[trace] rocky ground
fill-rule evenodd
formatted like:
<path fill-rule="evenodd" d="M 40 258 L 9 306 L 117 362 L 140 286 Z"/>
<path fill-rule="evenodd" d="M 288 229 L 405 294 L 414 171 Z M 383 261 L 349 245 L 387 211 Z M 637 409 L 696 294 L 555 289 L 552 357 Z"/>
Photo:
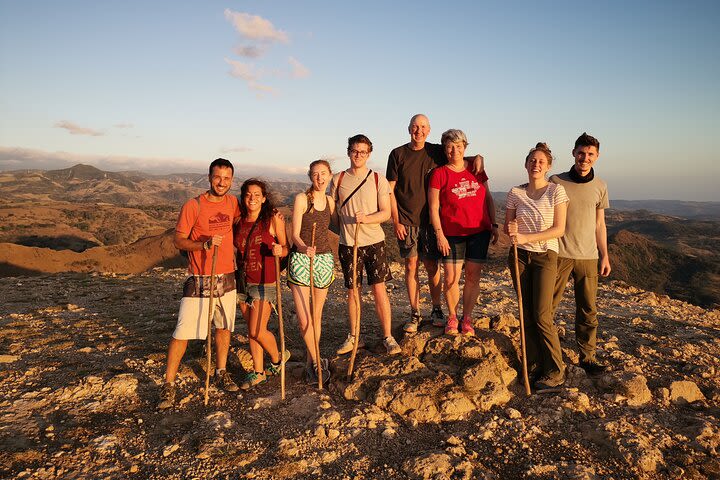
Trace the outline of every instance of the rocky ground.
<path fill-rule="evenodd" d="M 174 325 L 184 271 L 160 269 L 137 275 L 63 273 L 33 277 L 0 277 L 0 478 L 328 478 L 434 478 L 439 479 L 504 478 L 719 478 L 720 437 L 720 314 L 615 282 L 602 282 L 599 355 L 613 365 L 612 372 L 590 379 L 578 365 L 574 349 L 573 302 L 567 297 L 557 317 L 570 376 L 564 390 L 526 397 L 517 373 L 519 331 L 515 298 L 506 268 L 499 261 L 491 265 L 482 283 L 482 294 L 474 313 L 477 338 L 445 337 L 439 329 L 424 325 L 417 334 L 403 337 L 400 327 L 409 310 L 399 268 L 389 286 L 396 335 L 403 348 L 402 356 L 384 356 L 370 297 L 364 294 L 362 329 L 368 348 L 359 351 L 353 381 L 344 378 L 348 360 L 333 353 L 347 333 L 342 281 L 333 284 L 326 310 L 321 350 L 330 359 L 333 376 L 329 389 L 320 391 L 304 382 L 304 349 L 297 329 L 289 290 L 284 289 L 286 340 L 293 357 L 288 364 L 287 395 L 282 402 L 278 377 L 238 396 L 211 390 L 209 406 L 203 406 L 204 371 L 201 342 L 194 342 L 188 350 L 179 377 L 180 403 L 172 412 L 156 412 L 155 406 L 164 371 L 165 350 Z M 239 381 L 249 361 L 244 324 L 233 337 L 230 368 Z"/>

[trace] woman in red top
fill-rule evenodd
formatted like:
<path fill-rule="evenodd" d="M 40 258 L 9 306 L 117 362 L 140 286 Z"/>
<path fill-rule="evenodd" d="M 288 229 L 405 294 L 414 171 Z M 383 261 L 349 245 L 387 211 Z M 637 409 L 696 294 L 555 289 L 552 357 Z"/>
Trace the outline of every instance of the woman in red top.
<path fill-rule="evenodd" d="M 274 207 L 268 195 L 267 185 L 258 179 L 248 179 L 242 184 L 240 199 L 240 220 L 235 227 L 234 244 L 237 250 L 237 263 L 244 266 L 247 287 L 245 292 L 238 292 L 238 298 L 243 316 L 247 322 L 250 350 L 253 360 L 254 370 L 248 374 L 240 388 L 247 389 L 265 381 L 268 375 L 275 375 L 279 373 L 281 359 L 275 337 L 267 328 L 272 306 L 276 298 L 276 278 L 275 257 L 287 256 L 288 252 L 284 218 Z M 265 371 L 263 367 L 263 352 L 267 352 L 271 359 L 271 364 Z M 289 358 L 289 352 L 285 351 L 285 359 Z"/>
<path fill-rule="evenodd" d="M 465 150 L 468 144 L 466 136 L 461 130 L 451 129 L 443 133 L 441 140 L 448 160 L 448 164 L 434 169 L 429 182 L 428 197 L 431 222 L 436 234 L 438 249 L 443 256 L 442 260 L 444 269 L 443 288 L 449 314 L 445 330 L 446 334 L 456 335 L 458 331 L 457 305 L 459 301 L 459 281 L 463 265 L 465 261 L 465 285 L 463 291 L 463 320 L 460 328 L 463 335 L 474 335 L 474 329 L 472 325 L 472 312 L 479 293 L 479 279 L 483 263 L 487 261 L 487 254 L 490 241 L 496 243 L 498 236 L 497 224 L 495 222 L 495 207 L 484 171 L 476 175 L 467 169 L 464 160 Z"/>

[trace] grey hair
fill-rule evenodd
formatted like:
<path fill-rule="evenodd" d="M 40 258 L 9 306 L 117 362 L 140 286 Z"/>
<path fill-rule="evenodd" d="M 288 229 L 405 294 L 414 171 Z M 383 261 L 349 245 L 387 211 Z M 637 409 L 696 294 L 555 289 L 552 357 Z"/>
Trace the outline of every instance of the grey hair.
<path fill-rule="evenodd" d="M 446 142 L 455 143 L 462 142 L 466 148 L 468 144 L 467 138 L 465 134 L 462 130 L 456 129 L 449 129 L 442 134 L 441 140 L 441 144 L 445 146 Z"/>

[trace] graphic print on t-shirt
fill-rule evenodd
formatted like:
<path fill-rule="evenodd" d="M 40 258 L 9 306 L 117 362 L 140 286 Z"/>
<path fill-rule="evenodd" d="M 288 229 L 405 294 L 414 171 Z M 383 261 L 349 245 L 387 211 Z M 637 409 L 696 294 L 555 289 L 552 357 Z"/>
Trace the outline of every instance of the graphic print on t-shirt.
<path fill-rule="evenodd" d="M 208 219 L 209 225 L 210 230 L 224 230 L 228 229 L 231 223 L 231 219 L 230 216 L 222 212 L 218 212 L 216 215 L 212 216 Z"/>
<path fill-rule="evenodd" d="M 460 199 L 477 196 L 477 192 L 481 185 L 475 180 L 466 180 L 464 177 L 450 190 Z"/>

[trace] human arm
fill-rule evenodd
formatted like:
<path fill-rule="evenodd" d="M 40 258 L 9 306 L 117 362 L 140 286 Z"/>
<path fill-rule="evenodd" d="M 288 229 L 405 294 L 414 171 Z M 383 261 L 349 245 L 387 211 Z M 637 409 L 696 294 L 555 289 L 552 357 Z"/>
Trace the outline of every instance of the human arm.
<path fill-rule="evenodd" d="M 222 242 L 223 236 L 221 235 L 215 235 L 211 237 L 202 237 L 197 241 L 189 239 L 189 233 L 176 232 L 174 238 L 174 245 L 178 250 L 191 251 L 208 250 L 215 246 L 220 246 Z"/>
<path fill-rule="evenodd" d="M 466 162 L 466 166 L 473 174 L 477 175 L 485 171 L 484 161 L 484 157 L 479 154 L 474 156 L 464 157 L 464 161 Z"/>
<path fill-rule="evenodd" d="M 607 232 L 604 209 L 600 208 L 596 210 L 596 224 L 595 233 L 600 261 L 599 272 L 601 276 L 610 276 L 611 268 L 608 251 L 607 236 Z"/>
<path fill-rule="evenodd" d="M 491 223 L 492 228 L 491 232 L 491 242 L 493 245 L 497 243 L 499 236 L 498 227 L 496 221 L 496 207 L 490 189 L 489 184 L 486 180 L 483 184 L 485 188 L 485 204 Z"/>
<path fill-rule="evenodd" d="M 407 234 L 407 230 L 405 226 L 400 223 L 398 207 L 397 206 L 397 200 L 395 194 L 395 188 L 397 181 L 389 181 L 390 189 L 390 195 L 391 217 L 393 223 L 396 236 L 399 240 L 404 240 Z"/>
<path fill-rule="evenodd" d="M 509 222 L 506 218 L 506 228 L 510 236 L 514 243 L 524 244 L 542 241 L 561 237 L 564 235 L 567 213 L 568 202 L 565 202 L 554 205 L 553 225 L 549 228 L 540 232 L 530 233 L 519 233 L 516 219 L 513 213 L 513 220 Z"/>
<path fill-rule="evenodd" d="M 307 195 L 304 193 L 298 193 L 295 198 L 293 207 L 292 224 L 292 240 L 296 250 L 301 253 L 303 253 L 311 257 L 314 255 L 314 247 L 310 247 L 305 244 L 300 235 L 302 224 L 302 219 L 304 214 L 307 210 Z"/>
<path fill-rule="evenodd" d="M 440 190 L 436 188 L 430 187 L 428 191 L 428 204 L 431 223 L 436 235 L 438 250 L 444 255 L 448 255 L 450 252 L 450 248 L 449 243 L 443 232 L 440 217 Z"/>
<path fill-rule="evenodd" d="M 270 233 L 274 235 L 277 241 L 272 243 L 272 250 L 273 256 L 280 257 L 284 257 L 288 255 L 289 251 L 287 243 L 287 238 L 284 217 L 280 212 L 276 211 L 272 217 L 271 226 L 271 231 Z"/>

